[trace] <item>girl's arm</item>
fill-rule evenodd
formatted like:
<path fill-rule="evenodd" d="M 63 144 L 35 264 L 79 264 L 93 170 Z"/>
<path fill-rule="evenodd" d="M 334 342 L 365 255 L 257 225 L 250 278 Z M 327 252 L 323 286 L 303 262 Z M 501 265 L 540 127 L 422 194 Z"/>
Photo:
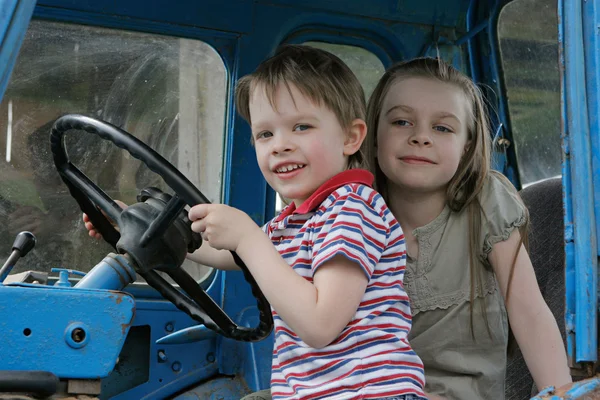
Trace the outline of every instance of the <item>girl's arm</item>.
<path fill-rule="evenodd" d="M 281 256 L 266 234 L 258 226 L 255 234 L 247 235 L 237 248 L 237 253 L 245 262 L 267 299 L 280 316 L 305 343 L 314 348 L 321 348 L 330 344 L 353 318 L 364 294 L 368 283 L 366 275 L 357 263 L 339 255 L 324 263 L 318 268 L 311 283 L 296 273 Z"/>
<path fill-rule="evenodd" d="M 504 299 L 508 299 L 506 306 L 511 327 L 531 374 L 538 388 L 542 388 L 552 385 L 559 387 L 572 381 L 563 342 L 555 318 L 542 297 L 531 261 L 524 247 L 520 242 L 520 233 L 516 228 L 507 240 L 495 244 L 488 258 L 496 274 Z M 515 264 L 514 273 L 507 297 L 507 289 L 509 276 L 515 253 L 519 249 Z"/>

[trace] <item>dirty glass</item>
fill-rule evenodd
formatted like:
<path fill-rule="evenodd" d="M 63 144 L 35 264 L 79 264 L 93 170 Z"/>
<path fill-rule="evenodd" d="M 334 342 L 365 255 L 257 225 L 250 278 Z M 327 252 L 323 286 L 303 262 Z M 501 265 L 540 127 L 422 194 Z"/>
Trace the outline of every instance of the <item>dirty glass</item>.
<path fill-rule="evenodd" d="M 525 186 L 534 182 L 561 174 L 561 155 L 560 122 L 561 118 L 560 99 L 560 81 L 558 51 L 557 0 L 515 0 L 504 7 L 500 15 L 498 27 L 503 70 L 508 99 L 508 106 L 515 149 L 517 154 L 521 183 Z"/>
<path fill-rule="evenodd" d="M 367 101 L 384 72 L 385 68 L 380 60 L 377 56 L 365 49 L 357 46 L 344 45 L 322 42 L 305 42 L 304 44 L 327 51 L 339 57 L 352 71 L 357 77 L 363 88 Z M 279 212 L 285 205 L 285 201 L 278 196 L 276 197 L 276 212 Z"/>
<path fill-rule="evenodd" d="M 32 21 L 28 31 L 0 109 L 0 218 L 0 262 L 4 264 L 17 232 L 31 230 L 37 237 L 37 244 L 33 251 L 17 264 L 13 273 L 31 270 L 49 272 L 53 266 L 88 271 L 113 249 L 104 242 L 91 239 L 83 227 L 80 209 L 55 171 L 48 140 L 50 127 L 57 117 L 70 113 L 86 114 L 117 125 L 142 140 L 176 166 L 212 201 L 220 201 L 226 95 L 226 74 L 222 60 L 210 46 L 199 41 L 163 36 L 44 21 Z M 147 169 L 143 164 L 109 142 L 81 131 L 71 131 L 66 135 L 67 149 L 71 161 L 113 198 L 132 203 L 140 189 L 151 185 L 171 193 L 160 177 Z M 187 261 L 186 267 L 198 280 L 207 275 L 209 269 Z"/>
<path fill-rule="evenodd" d="M 363 88 L 367 101 L 382 75 L 384 74 L 385 68 L 380 60 L 376 55 L 361 47 L 321 42 L 307 42 L 304 44 L 327 51 L 339 57 L 352 71 L 357 77 Z"/>

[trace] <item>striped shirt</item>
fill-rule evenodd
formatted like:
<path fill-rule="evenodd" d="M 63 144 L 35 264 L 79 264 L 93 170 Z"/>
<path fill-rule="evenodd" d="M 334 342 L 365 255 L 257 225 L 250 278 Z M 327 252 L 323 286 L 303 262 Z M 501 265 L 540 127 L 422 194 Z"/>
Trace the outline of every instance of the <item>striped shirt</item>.
<path fill-rule="evenodd" d="M 424 378 L 422 362 L 406 340 L 411 327 L 411 314 L 409 300 L 403 286 L 406 259 L 405 242 L 401 228 L 380 195 L 370 187 L 373 177 L 367 170 L 348 170 L 331 178 L 297 209 L 293 203 L 288 206 L 264 228 L 281 255 L 299 275 L 311 282 L 318 268 L 336 255 L 342 255 L 358 264 L 368 279 L 368 287 L 353 318 L 334 341 L 322 349 L 311 348 L 299 338 L 274 310 L 275 338 L 271 382 L 271 392 L 274 399 L 372 399 L 411 394 L 423 396 Z"/>

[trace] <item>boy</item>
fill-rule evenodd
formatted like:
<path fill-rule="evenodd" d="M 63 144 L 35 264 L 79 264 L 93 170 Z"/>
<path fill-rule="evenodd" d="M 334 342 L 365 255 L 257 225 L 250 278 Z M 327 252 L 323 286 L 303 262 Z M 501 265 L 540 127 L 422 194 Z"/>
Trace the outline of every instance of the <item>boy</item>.
<path fill-rule="evenodd" d="M 407 338 L 411 325 L 410 305 L 403 284 L 406 253 L 403 232 L 379 194 L 371 188 L 373 177 L 369 172 L 356 168 L 363 162 L 360 147 L 366 135 L 364 94 L 358 80 L 343 62 L 329 52 L 304 46 L 284 46 L 271 58 L 262 63 L 254 73 L 241 79 L 236 90 L 236 103 L 238 110 L 251 126 L 258 164 L 269 185 L 290 203 L 281 214 L 265 225 L 265 234 L 245 213 L 225 205 L 205 204 L 192 207 L 189 214 L 193 230 L 201 233 L 206 243 L 187 258 L 222 269 L 236 269 L 229 250 L 236 251 L 245 263 L 273 308 L 275 332 L 271 385 L 271 395 L 276 399 L 415 399 L 424 398 L 423 363 L 409 346 Z"/>

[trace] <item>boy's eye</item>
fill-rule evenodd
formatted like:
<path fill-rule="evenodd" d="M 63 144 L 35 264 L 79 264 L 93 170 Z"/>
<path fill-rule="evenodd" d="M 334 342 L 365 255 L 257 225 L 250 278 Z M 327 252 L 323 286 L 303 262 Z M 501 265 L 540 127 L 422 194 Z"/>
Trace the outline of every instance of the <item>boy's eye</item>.
<path fill-rule="evenodd" d="M 311 128 L 311 126 L 306 124 L 299 124 L 294 127 L 294 131 L 305 131 Z"/>
<path fill-rule="evenodd" d="M 256 136 L 256 140 L 267 138 L 272 136 L 273 134 L 271 132 L 267 131 L 262 131 L 264 132 L 259 132 Z"/>
<path fill-rule="evenodd" d="M 407 121 L 402 119 L 398 119 L 400 120 L 397 120 L 392 123 L 393 125 L 402 126 L 410 126 L 410 122 Z"/>
<path fill-rule="evenodd" d="M 432 128 L 440 132 L 452 133 L 454 131 L 449 128 L 444 126 L 437 125 Z"/>

